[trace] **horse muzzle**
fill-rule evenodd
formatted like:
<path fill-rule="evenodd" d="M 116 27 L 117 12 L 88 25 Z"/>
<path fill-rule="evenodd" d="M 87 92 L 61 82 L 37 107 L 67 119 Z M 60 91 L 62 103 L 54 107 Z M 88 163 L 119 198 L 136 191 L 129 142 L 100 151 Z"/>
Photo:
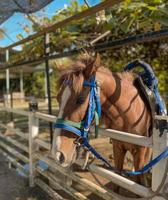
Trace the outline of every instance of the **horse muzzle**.
<path fill-rule="evenodd" d="M 66 168 L 71 167 L 74 162 L 75 162 L 77 154 L 76 153 L 75 151 L 72 155 L 67 155 L 63 152 L 61 151 L 57 151 L 54 156 L 53 156 L 57 163 L 59 164 L 64 168 Z"/>

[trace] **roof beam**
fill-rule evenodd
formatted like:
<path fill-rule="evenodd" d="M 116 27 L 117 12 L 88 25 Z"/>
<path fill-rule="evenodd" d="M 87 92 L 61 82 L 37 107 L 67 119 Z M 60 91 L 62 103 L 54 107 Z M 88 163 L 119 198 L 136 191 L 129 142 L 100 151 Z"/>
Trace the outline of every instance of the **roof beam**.
<path fill-rule="evenodd" d="M 115 49 L 132 45 L 136 44 L 147 43 L 160 40 L 167 39 L 168 37 L 168 29 L 162 29 L 164 30 L 149 32 L 142 34 L 137 35 L 135 36 L 131 36 L 123 39 L 119 39 L 114 41 L 108 41 L 103 43 L 99 43 L 92 47 L 92 49 L 99 52 L 102 51 L 109 49 Z M 35 60 L 22 62 L 17 64 L 8 64 L 0 67 L 0 71 L 1 71 L 8 68 L 18 67 L 18 66 L 22 67 L 26 65 L 35 64 L 39 64 L 44 61 L 50 59 L 54 59 L 71 56 L 81 52 L 82 49 L 75 49 L 70 51 L 54 55 L 45 56 L 41 58 Z M 86 48 L 87 50 L 87 47 Z"/>

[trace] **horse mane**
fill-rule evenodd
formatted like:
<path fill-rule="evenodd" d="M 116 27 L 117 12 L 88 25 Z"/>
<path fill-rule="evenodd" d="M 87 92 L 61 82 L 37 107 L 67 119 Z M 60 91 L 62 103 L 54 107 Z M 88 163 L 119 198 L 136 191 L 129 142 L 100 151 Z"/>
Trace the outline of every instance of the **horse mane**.
<path fill-rule="evenodd" d="M 83 87 L 84 77 L 83 72 L 87 67 L 91 67 L 88 65 L 93 62 L 94 62 L 94 58 L 92 57 L 88 54 L 81 54 L 77 59 L 77 61 L 74 61 L 70 60 L 68 64 L 61 72 L 60 76 L 58 80 L 58 84 L 57 84 L 59 88 L 67 82 L 69 81 L 72 83 L 71 85 L 75 93 L 78 94 L 80 93 Z M 124 72 L 118 73 L 118 72 L 116 73 L 121 80 L 126 80 L 130 82 L 133 82 L 134 78 L 133 74 L 129 72 Z M 112 73 L 108 68 L 101 66 L 100 67 L 98 70 L 100 72 L 111 75 Z"/>
<path fill-rule="evenodd" d="M 75 92 L 76 93 L 80 93 L 82 89 L 84 80 L 83 72 L 89 65 L 89 64 L 93 62 L 95 60 L 88 54 L 81 54 L 77 59 L 77 61 L 73 62 L 75 61 L 70 60 L 69 64 L 62 70 L 60 76 L 58 80 L 58 87 L 61 87 L 66 82 L 71 81 L 72 83 L 72 85 L 71 85 Z"/>
<path fill-rule="evenodd" d="M 127 80 L 128 82 L 132 82 L 132 84 L 135 78 L 133 73 L 131 72 L 124 72 L 120 73 L 116 73 L 120 75 L 118 76 L 123 80 Z"/>

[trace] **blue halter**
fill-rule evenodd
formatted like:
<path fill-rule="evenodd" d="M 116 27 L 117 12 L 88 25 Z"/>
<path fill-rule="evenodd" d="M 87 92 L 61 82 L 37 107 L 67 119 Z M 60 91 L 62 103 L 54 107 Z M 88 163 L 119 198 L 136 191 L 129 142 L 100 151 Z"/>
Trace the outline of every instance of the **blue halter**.
<path fill-rule="evenodd" d="M 85 147 L 98 159 L 102 160 L 108 167 L 113 168 L 109 162 L 102 156 L 88 143 L 88 139 L 89 129 L 93 121 L 100 118 L 101 116 L 101 106 L 99 94 L 98 89 L 98 87 L 95 76 L 92 76 L 89 81 L 84 81 L 84 83 L 83 85 L 87 87 L 90 87 L 90 91 L 89 102 L 86 116 L 85 118 L 80 125 L 82 127 L 80 128 L 76 128 L 78 127 L 74 124 L 71 125 L 71 121 L 61 120 L 63 119 L 57 119 L 56 123 L 54 124 L 54 128 L 58 128 L 66 130 L 72 132 L 81 138 L 82 138 L 82 140 L 81 144 Z M 98 126 L 99 124 L 100 123 L 96 122 L 95 127 L 96 130 L 98 130 Z M 70 84 L 70 82 L 67 82 L 67 84 Z"/>
<path fill-rule="evenodd" d="M 145 166 L 140 170 L 133 172 L 121 172 L 116 169 L 100 154 L 89 144 L 88 139 L 89 129 L 93 121 L 100 118 L 101 116 L 101 107 L 100 98 L 98 90 L 98 87 L 95 76 L 92 76 L 89 81 L 84 81 L 84 86 L 89 87 L 90 87 L 90 90 L 89 103 L 86 116 L 84 120 L 83 121 L 79 123 L 73 122 L 67 120 L 61 119 L 58 118 L 55 124 L 54 123 L 54 128 L 58 128 L 66 130 L 71 132 L 77 135 L 78 137 L 82 139 L 80 143 L 98 159 L 102 161 L 112 170 L 119 174 L 126 175 L 137 175 L 142 174 L 148 171 L 157 163 L 168 156 L 168 148 L 161 154 Z M 96 122 L 95 126 L 95 130 L 98 130 L 98 126 L 99 124 L 100 123 Z M 69 82 L 65 83 L 68 84 L 72 84 Z"/>

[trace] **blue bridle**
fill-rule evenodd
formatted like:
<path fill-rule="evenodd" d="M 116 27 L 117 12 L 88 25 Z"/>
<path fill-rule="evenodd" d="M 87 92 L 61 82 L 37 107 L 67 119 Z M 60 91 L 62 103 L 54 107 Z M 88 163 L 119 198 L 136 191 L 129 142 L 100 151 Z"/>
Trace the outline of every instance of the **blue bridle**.
<path fill-rule="evenodd" d="M 84 81 L 83 86 L 90 87 L 90 93 L 88 106 L 87 113 L 85 118 L 82 122 L 78 123 L 76 123 L 62 119 L 60 119 L 58 118 L 54 126 L 54 128 L 58 128 L 66 130 L 72 132 L 78 136 L 81 140 L 81 145 L 83 145 L 89 151 L 98 159 L 102 160 L 108 167 L 112 168 L 111 164 L 102 156 L 89 144 L 88 139 L 89 130 L 91 125 L 94 120 L 95 122 L 95 134 L 97 135 L 99 120 L 101 116 L 101 106 L 99 92 L 98 84 L 97 84 L 95 76 L 92 76 L 89 81 Z M 67 82 L 67 84 L 72 84 L 69 82 Z"/>
<path fill-rule="evenodd" d="M 81 140 L 80 139 L 80 144 L 93 154 L 96 158 L 102 161 L 112 170 L 119 174 L 126 175 L 137 175 L 145 173 L 148 171 L 157 163 L 168 156 L 168 148 L 161 154 L 150 162 L 140 170 L 133 172 L 121 172 L 119 171 L 110 164 L 107 159 L 106 159 L 100 154 L 89 144 L 88 139 L 89 130 L 91 125 L 94 120 L 95 122 L 95 134 L 97 134 L 99 122 L 99 120 L 101 116 L 101 104 L 100 100 L 98 84 L 97 84 L 95 76 L 92 76 L 89 81 L 84 81 L 83 86 L 90 87 L 90 91 L 89 102 L 86 116 L 84 120 L 83 121 L 78 123 L 62 119 L 63 118 L 58 118 L 55 124 L 54 123 L 54 128 L 58 128 L 66 130 L 73 133 L 78 136 Z M 66 84 L 70 84 L 72 83 L 68 81 Z"/>

